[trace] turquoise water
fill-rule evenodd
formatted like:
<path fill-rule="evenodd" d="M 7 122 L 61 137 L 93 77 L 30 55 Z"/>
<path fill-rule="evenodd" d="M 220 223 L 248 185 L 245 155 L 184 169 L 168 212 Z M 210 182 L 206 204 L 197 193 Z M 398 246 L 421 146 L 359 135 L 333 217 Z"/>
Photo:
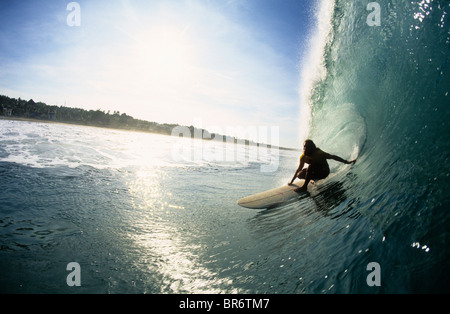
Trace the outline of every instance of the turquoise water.
<path fill-rule="evenodd" d="M 330 32 L 324 37 L 323 66 L 327 75 L 311 83 L 311 97 L 307 101 L 311 108 L 311 127 L 309 136 L 315 139 L 318 145 L 344 155 L 346 151 L 358 151 L 358 161 L 343 184 L 348 188 L 353 205 L 368 223 L 363 233 L 373 233 L 366 259 L 380 263 L 384 276 L 381 292 L 408 292 L 449 291 L 448 249 L 449 229 L 449 192 L 450 175 L 449 158 L 450 78 L 448 64 L 450 60 L 450 31 L 449 22 L 450 3 L 446 1 L 380 1 L 380 26 L 367 26 L 367 16 L 371 11 L 367 11 L 365 5 L 356 1 L 336 1 L 331 17 Z"/>
<path fill-rule="evenodd" d="M 309 196 L 272 209 L 259 211 L 245 209 L 235 205 L 238 198 L 288 183 L 298 163 L 298 151 L 284 151 L 252 157 L 253 152 L 230 145 L 218 148 L 212 142 L 194 142 L 194 151 L 200 148 L 204 158 L 181 160 L 173 157 L 182 139 L 156 135 L 63 125 L 0 120 L 0 292 L 26 293 L 368 293 L 449 292 L 449 182 L 449 100 L 450 82 L 448 64 L 450 54 L 449 1 L 380 1 L 380 26 L 367 26 L 368 9 L 359 0 L 318 3 L 318 36 L 312 36 L 311 57 L 302 62 L 316 68 L 305 67 L 300 88 L 302 119 L 308 117 L 306 132 L 322 149 L 347 159 L 359 158 L 352 167 L 330 161 L 332 176 L 313 187 Z M 78 262 L 81 268 L 81 287 L 69 287 L 66 282 L 69 262 Z M 380 265 L 381 286 L 369 286 L 367 265 L 373 261 Z M 209 158 L 220 150 L 233 152 L 234 160 Z M 261 167 L 269 163 L 274 155 L 277 159 L 277 172 L 263 172 Z"/>
<path fill-rule="evenodd" d="M 0 286 L 3 292 L 153 293 L 228 293 L 271 290 L 268 282 L 260 287 L 260 282 L 248 285 L 249 278 L 243 270 L 252 270 L 255 254 L 264 253 L 267 247 L 260 241 L 257 212 L 243 209 L 236 204 L 237 199 L 272 185 L 277 186 L 285 183 L 285 175 L 291 172 L 292 158 L 296 163 L 296 152 L 280 151 L 279 173 L 264 173 L 259 170 L 271 161 L 261 153 L 259 158 L 249 158 L 249 150 L 242 150 L 242 154 L 248 157 L 234 160 L 206 160 L 176 161 L 172 155 L 181 142 L 191 144 L 190 140 L 166 136 L 64 125 L 0 120 L 2 157 L 0 164 L 1 181 L 0 264 L 2 271 Z M 79 262 L 82 272 L 81 287 L 68 287 L 66 265 L 71 262 Z M 204 149 L 205 155 L 210 149 L 211 142 L 197 141 L 192 147 Z M 236 149 L 236 155 L 240 150 L 233 144 L 224 151 Z"/>

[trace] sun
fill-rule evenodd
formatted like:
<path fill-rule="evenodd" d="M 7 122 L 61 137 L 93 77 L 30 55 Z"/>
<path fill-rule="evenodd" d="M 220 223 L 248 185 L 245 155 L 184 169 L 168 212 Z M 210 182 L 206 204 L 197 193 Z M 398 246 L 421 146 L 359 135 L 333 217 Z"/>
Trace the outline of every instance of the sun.
<path fill-rule="evenodd" d="M 186 32 L 187 28 L 183 29 L 179 29 L 175 27 L 167 26 L 154 27 L 143 32 L 137 36 L 135 51 L 136 51 L 142 70 L 146 71 L 147 75 L 157 78 L 161 82 L 178 82 L 187 78 L 189 74 L 193 59 L 192 45 L 190 43 Z"/>
<path fill-rule="evenodd" d="M 176 25 L 161 24 L 163 25 L 150 25 L 129 35 L 132 40 L 125 50 L 123 54 L 112 67 L 118 69 L 116 81 L 118 82 L 117 90 L 125 90 L 128 98 L 127 111 L 151 121 L 164 122 L 183 121 L 191 111 L 189 103 L 196 102 L 195 98 L 204 80 L 204 72 L 198 52 L 200 49 L 195 38 L 194 30 L 186 26 L 180 27 Z"/>

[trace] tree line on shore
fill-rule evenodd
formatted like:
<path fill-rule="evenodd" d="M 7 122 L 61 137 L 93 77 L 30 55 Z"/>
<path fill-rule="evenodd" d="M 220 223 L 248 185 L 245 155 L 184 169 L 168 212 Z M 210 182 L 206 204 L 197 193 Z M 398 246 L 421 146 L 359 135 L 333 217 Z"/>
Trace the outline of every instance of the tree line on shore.
<path fill-rule="evenodd" d="M 54 121 L 81 125 L 102 127 L 127 130 L 140 131 L 168 135 L 172 135 L 172 131 L 180 125 L 176 124 L 162 124 L 134 118 L 126 114 L 115 111 L 112 113 L 100 109 L 94 110 L 88 110 L 63 106 L 48 105 L 42 102 L 35 102 L 33 99 L 27 100 L 12 98 L 4 95 L 0 95 L 0 115 L 19 118 L 32 119 L 46 121 Z M 207 130 L 194 128 L 196 127 L 190 125 L 189 129 L 192 137 L 200 133 L 205 140 L 217 139 L 221 139 L 228 142 L 241 143 L 248 145 L 261 145 L 252 141 L 239 139 L 214 133 L 210 134 Z"/>
<path fill-rule="evenodd" d="M 16 117 L 41 120 L 47 120 L 91 126 L 95 126 L 122 129 L 143 131 L 170 135 L 172 130 L 178 124 L 162 124 L 133 118 L 125 113 L 121 114 L 118 110 L 111 113 L 99 109 L 95 110 L 87 110 L 79 108 L 74 108 L 63 106 L 48 105 L 42 102 L 35 102 L 33 99 L 27 100 L 11 98 L 0 94 L 0 105 L 2 108 L 1 115 L 7 115 L 12 117 Z"/>

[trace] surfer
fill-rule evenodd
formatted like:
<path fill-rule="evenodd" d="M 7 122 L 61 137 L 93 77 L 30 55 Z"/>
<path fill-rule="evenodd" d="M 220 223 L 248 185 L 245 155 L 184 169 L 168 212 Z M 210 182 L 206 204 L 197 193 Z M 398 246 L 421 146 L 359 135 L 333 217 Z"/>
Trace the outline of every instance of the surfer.
<path fill-rule="evenodd" d="M 290 186 L 296 178 L 303 179 L 305 180 L 303 186 L 295 190 L 297 192 L 302 192 L 307 190 L 308 183 L 312 180 L 316 181 L 317 180 L 325 179 L 329 175 L 330 171 L 327 159 L 331 159 L 347 164 L 355 163 L 356 159 L 351 161 L 347 161 L 337 156 L 329 154 L 316 147 L 313 141 L 309 139 L 306 139 L 303 145 L 303 153 L 300 158 L 300 163 L 292 179 L 289 183 Z M 303 168 L 306 162 L 309 166 L 304 169 Z"/>

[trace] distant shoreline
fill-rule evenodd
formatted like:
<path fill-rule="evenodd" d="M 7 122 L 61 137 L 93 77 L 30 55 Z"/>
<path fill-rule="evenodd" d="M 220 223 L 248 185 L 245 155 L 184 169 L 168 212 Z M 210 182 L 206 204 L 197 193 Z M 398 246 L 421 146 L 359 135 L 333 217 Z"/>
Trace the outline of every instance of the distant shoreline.
<path fill-rule="evenodd" d="M 124 113 L 118 111 L 106 112 L 100 109 L 94 110 L 88 110 L 63 106 L 48 105 L 42 102 L 36 102 L 32 99 L 28 100 L 11 98 L 5 95 L 0 95 L 0 108 L 1 106 L 0 119 L 6 119 L 20 121 L 48 123 L 59 123 L 69 125 L 74 125 L 96 127 L 107 129 L 121 130 L 164 135 L 172 136 L 176 128 L 182 132 L 178 133 L 186 138 L 188 133 L 191 138 L 196 138 L 208 141 L 212 140 L 249 146 L 273 148 L 296 151 L 297 149 L 281 147 L 276 145 L 255 142 L 251 140 L 237 138 L 232 136 L 215 133 L 211 133 L 207 130 L 191 126 L 183 126 L 176 124 L 160 123 L 137 119 Z"/>
<path fill-rule="evenodd" d="M 84 127 L 92 127 L 106 129 L 111 130 L 126 131 L 155 134 L 167 136 L 171 136 L 170 134 L 148 131 L 140 129 L 121 127 L 105 126 L 89 124 L 84 124 L 75 122 L 65 121 L 59 121 L 43 119 L 30 118 L 15 116 L 4 116 L 0 115 L 0 119 L 3 120 L 40 123 L 56 124 L 69 125 L 74 125 Z M 263 146 L 271 148 L 273 147 L 269 144 L 257 143 L 242 139 L 237 139 L 238 142 L 235 142 L 235 144 L 242 144 L 246 146 Z M 272 146 L 281 150 L 293 151 L 297 151 L 298 149 L 282 147 L 278 146 Z M 206 141 L 211 140 L 207 138 L 201 138 Z M 226 138 L 226 135 L 220 135 L 225 138 Z M 244 143 L 241 142 L 244 141 Z"/>

